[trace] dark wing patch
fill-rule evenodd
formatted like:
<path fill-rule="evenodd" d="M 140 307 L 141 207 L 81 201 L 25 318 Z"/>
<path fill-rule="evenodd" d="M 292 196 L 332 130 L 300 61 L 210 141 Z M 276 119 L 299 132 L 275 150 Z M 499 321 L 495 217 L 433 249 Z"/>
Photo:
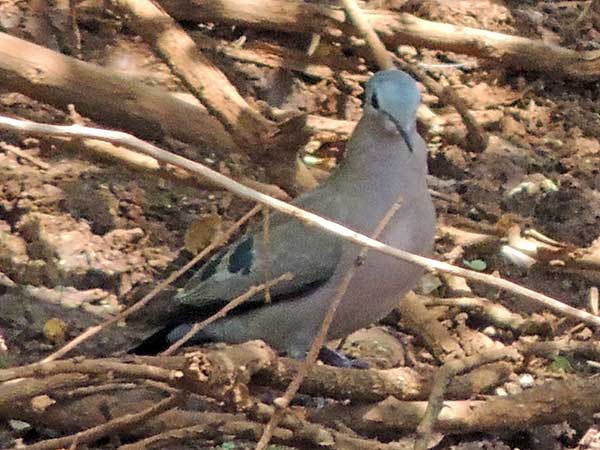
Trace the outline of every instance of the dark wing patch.
<path fill-rule="evenodd" d="M 230 273 L 237 273 L 241 271 L 243 275 L 248 275 L 251 269 L 253 260 L 253 250 L 254 238 L 250 236 L 241 241 L 236 247 L 229 259 L 228 269 Z"/>
<path fill-rule="evenodd" d="M 226 250 L 222 250 L 219 254 L 215 256 L 207 263 L 205 265 L 202 269 L 202 273 L 200 279 L 201 282 L 206 280 L 216 273 L 216 270 L 226 253 Z"/>
<path fill-rule="evenodd" d="M 331 277 L 334 272 L 343 250 L 342 240 L 316 229 L 308 228 L 300 221 L 274 214 L 271 223 L 271 233 L 269 245 L 270 269 L 268 276 L 275 278 L 288 272 L 293 273 L 293 279 L 279 283 L 270 290 L 273 301 L 291 299 L 306 293 Z M 202 312 L 222 306 L 230 300 L 244 293 L 253 286 L 264 283 L 267 276 L 262 264 L 265 246 L 260 227 L 256 227 L 228 247 L 223 255 L 219 254 L 207 262 L 208 267 L 201 268 L 176 295 L 175 302 L 181 306 L 188 306 Z M 262 295 L 258 294 L 247 303 L 257 302 L 263 304 Z"/>

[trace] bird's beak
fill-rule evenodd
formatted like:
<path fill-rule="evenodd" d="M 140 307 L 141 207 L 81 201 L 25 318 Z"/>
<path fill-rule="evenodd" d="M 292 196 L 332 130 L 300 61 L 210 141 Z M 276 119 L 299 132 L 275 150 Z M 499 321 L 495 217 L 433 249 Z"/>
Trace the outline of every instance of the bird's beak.
<path fill-rule="evenodd" d="M 410 152 L 413 153 L 414 151 L 412 142 L 409 135 L 406 131 L 401 125 L 397 124 L 396 125 L 399 132 L 406 144 Z"/>
<path fill-rule="evenodd" d="M 389 113 L 385 113 L 388 118 L 393 122 L 397 129 L 399 133 L 402 137 L 406 144 L 410 152 L 413 153 L 414 149 L 412 141 L 408 133 L 403 125 L 390 114 Z"/>

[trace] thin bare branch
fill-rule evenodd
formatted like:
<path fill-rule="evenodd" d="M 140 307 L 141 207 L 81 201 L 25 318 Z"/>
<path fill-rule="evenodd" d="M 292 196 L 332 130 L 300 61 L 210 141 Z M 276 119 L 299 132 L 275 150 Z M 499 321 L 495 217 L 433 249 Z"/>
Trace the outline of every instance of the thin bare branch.
<path fill-rule="evenodd" d="M 257 205 L 234 224 L 219 239 L 208 246 L 191 260 L 177 271 L 173 273 L 165 280 L 156 286 L 145 296 L 140 301 L 99 325 L 91 327 L 56 351 L 42 360 L 42 362 L 47 362 L 55 360 L 62 357 L 82 343 L 106 328 L 126 318 L 141 309 L 155 297 L 162 290 L 181 276 L 209 254 L 229 240 L 236 231 L 253 216 L 260 211 L 261 206 Z"/>
<path fill-rule="evenodd" d="M 276 408 L 271 418 L 265 427 L 262 435 L 256 447 L 256 450 L 266 450 L 274 431 L 285 414 L 291 402 L 298 391 L 305 377 L 318 358 L 319 352 L 326 340 L 328 331 L 335 316 L 336 310 L 344 296 L 356 271 L 362 264 L 367 255 L 369 249 L 363 247 L 354 265 L 352 265 L 338 286 L 319 330 L 313 341 L 309 350 L 299 370 L 287 388 L 283 396 L 275 400 Z M 376 240 L 402 204 L 403 198 L 400 196 L 395 203 L 391 206 L 374 231 L 373 236 Z"/>
<path fill-rule="evenodd" d="M 160 354 L 164 356 L 170 355 L 192 338 L 201 330 L 215 321 L 226 316 L 231 311 L 260 292 L 269 288 L 283 281 L 290 281 L 294 276 L 288 272 L 279 277 L 268 282 L 251 288 L 243 294 L 232 300 L 217 312 L 205 320 L 201 322 L 194 324 L 188 332 L 181 338 Z"/>
<path fill-rule="evenodd" d="M 163 150 L 126 133 L 75 125 L 63 126 L 44 124 L 0 116 L 0 128 L 36 135 L 50 136 L 84 137 L 104 140 L 131 148 L 144 154 L 149 155 L 164 163 L 179 167 L 210 179 L 216 184 L 240 196 L 269 206 L 285 214 L 295 217 L 310 226 L 315 226 L 359 245 L 365 246 L 396 258 L 416 264 L 430 271 L 438 270 L 456 275 L 510 292 L 514 294 L 534 301 L 558 313 L 574 318 L 594 327 L 600 327 L 600 318 L 589 313 L 570 306 L 553 298 L 495 276 L 466 269 L 394 248 L 361 234 L 355 232 L 348 228 L 290 204 L 253 190 L 201 164 Z"/>
<path fill-rule="evenodd" d="M 414 449 L 417 450 L 426 450 L 438 416 L 443 406 L 443 398 L 447 388 L 453 377 L 459 374 L 485 364 L 497 361 L 501 359 L 508 359 L 517 360 L 519 356 L 518 352 L 513 349 L 502 348 L 489 350 L 483 353 L 448 362 L 437 371 L 432 387 L 425 413 L 417 429 L 418 438 L 416 439 Z"/>

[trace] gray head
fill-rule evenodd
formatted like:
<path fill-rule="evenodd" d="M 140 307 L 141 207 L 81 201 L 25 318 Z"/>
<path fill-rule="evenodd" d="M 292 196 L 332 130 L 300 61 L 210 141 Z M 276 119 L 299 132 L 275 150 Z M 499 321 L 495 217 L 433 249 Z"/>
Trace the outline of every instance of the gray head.
<path fill-rule="evenodd" d="M 396 69 L 377 72 L 366 84 L 365 97 L 365 111 L 374 114 L 380 114 L 386 119 L 393 123 L 397 131 L 403 138 L 411 152 L 415 149 L 411 137 L 415 132 L 417 110 L 421 102 L 421 97 L 414 79 L 405 72 Z"/>

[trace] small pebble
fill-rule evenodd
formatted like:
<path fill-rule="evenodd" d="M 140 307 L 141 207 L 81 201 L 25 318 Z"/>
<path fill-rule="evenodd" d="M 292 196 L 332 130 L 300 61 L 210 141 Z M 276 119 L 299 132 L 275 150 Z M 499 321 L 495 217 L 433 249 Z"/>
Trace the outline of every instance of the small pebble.
<path fill-rule="evenodd" d="M 489 337 L 493 337 L 497 335 L 497 330 L 492 326 L 487 326 L 483 331 L 484 334 Z"/>
<path fill-rule="evenodd" d="M 287 406 L 286 403 L 285 399 L 283 397 L 279 397 L 275 399 L 274 399 L 273 403 L 276 407 L 280 408 L 284 408 Z"/>
<path fill-rule="evenodd" d="M 523 374 L 519 379 L 519 383 L 522 388 L 526 389 L 530 388 L 534 386 L 534 379 L 532 375 L 530 374 Z"/>
<path fill-rule="evenodd" d="M 16 432 L 20 434 L 23 434 L 27 432 L 31 429 L 31 425 L 28 423 L 24 421 L 12 419 L 8 421 L 9 426 Z"/>
<path fill-rule="evenodd" d="M 516 383 L 510 382 L 505 384 L 505 388 L 507 393 L 510 395 L 514 395 L 519 394 L 523 391 L 522 387 L 518 384 Z"/>

